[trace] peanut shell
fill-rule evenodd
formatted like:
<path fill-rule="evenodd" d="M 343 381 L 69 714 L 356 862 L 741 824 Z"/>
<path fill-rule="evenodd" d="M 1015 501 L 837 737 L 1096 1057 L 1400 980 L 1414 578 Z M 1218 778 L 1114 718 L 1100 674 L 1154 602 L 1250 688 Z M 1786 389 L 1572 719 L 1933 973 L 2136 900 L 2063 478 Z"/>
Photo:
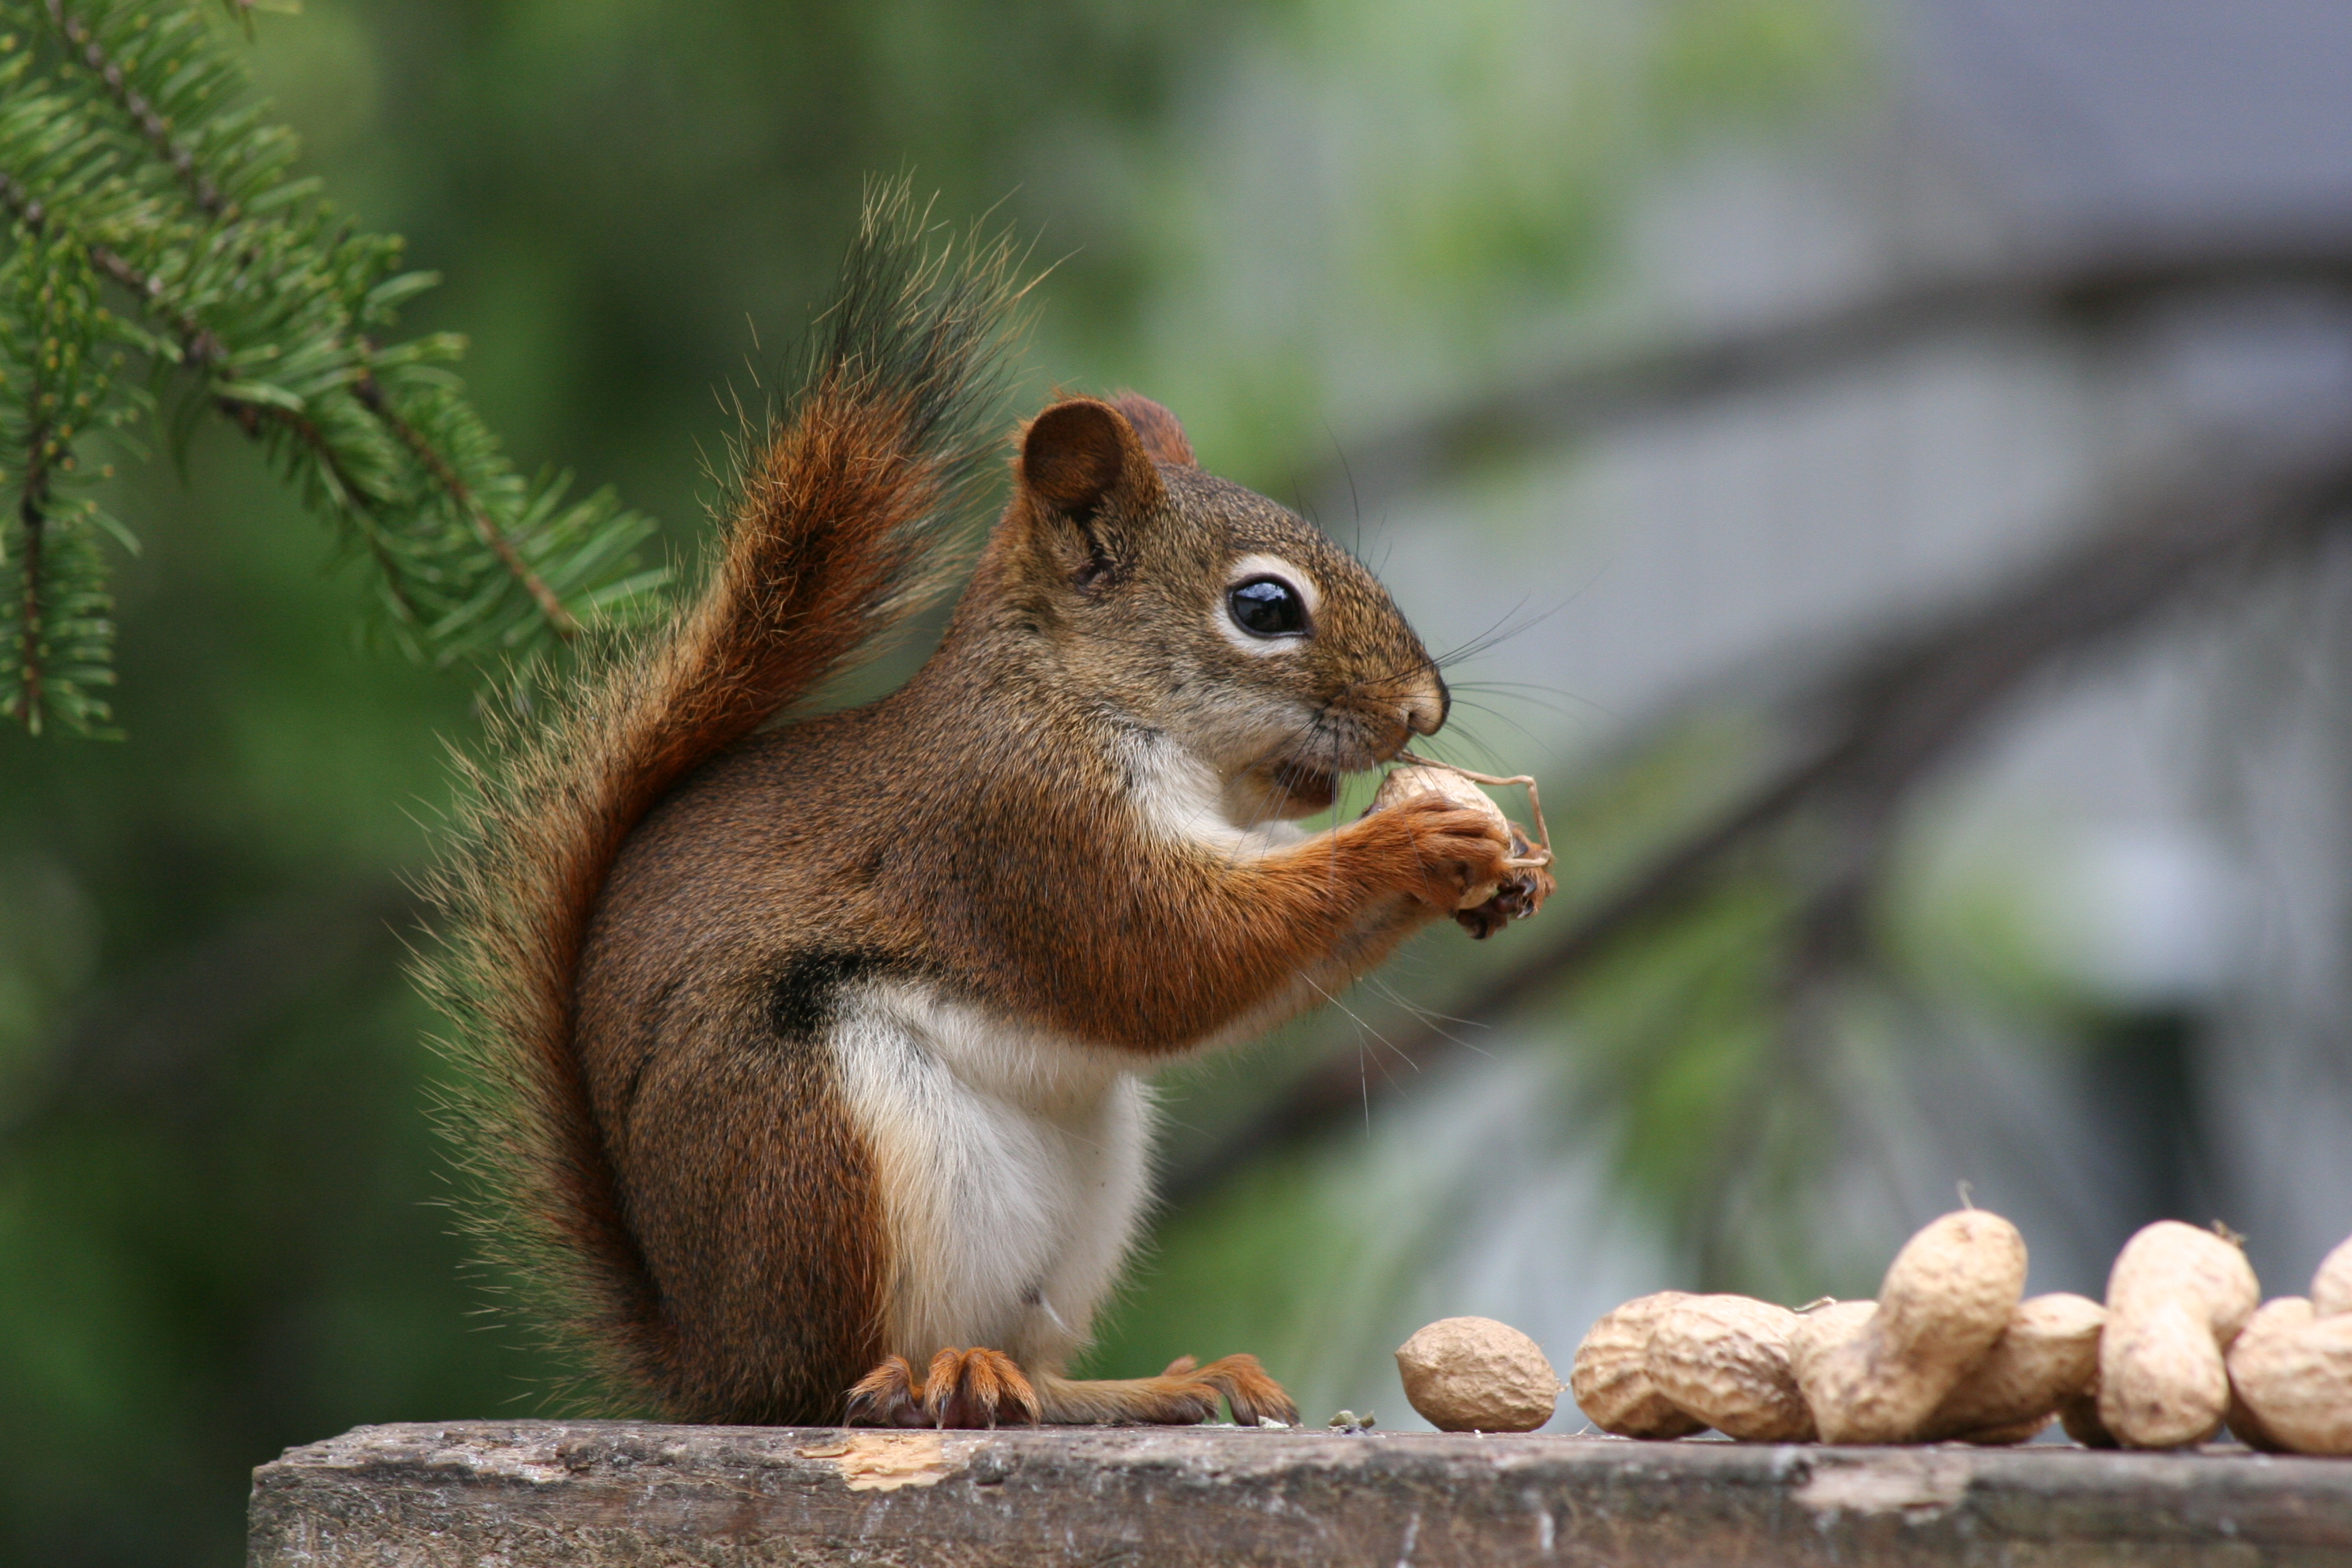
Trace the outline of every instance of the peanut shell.
<path fill-rule="evenodd" d="M 1668 1400 L 1649 1377 L 1646 1362 L 1649 1341 L 1657 1321 L 1675 1306 L 1689 1299 L 1687 1293 L 1669 1290 L 1636 1298 L 1601 1316 L 1580 1342 L 1572 1363 L 1570 1386 L 1579 1407 L 1601 1429 L 1622 1436 L 1651 1439 L 1671 1439 L 1704 1431 L 1707 1426 Z"/>
<path fill-rule="evenodd" d="M 2352 1311 L 2319 1316 L 2307 1298 L 2282 1298 L 2263 1305 L 2231 1345 L 2227 1356 L 2228 1375 L 2242 1409 L 2254 1418 L 2238 1435 L 2252 1446 L 2315 1455 L 2352 1455 Z"/>
<path fill-rule="evenodd" d="M 2067 1400 L 2084 1391 L 2095 1374 L 2105 1309 L 2079 1295 L 2056 1292 L 2022 1300 L 1986 1355 L 1968 1372 L 1923 1424 L 1917 1436 L 1924 1441 L 1962 1440 L 1987 1446 L 2026 1440 L 2045 1426 Z"/>
<path fill-rule="evenodd" d="M 1403 765 L 1391 770 L 1381 782 L 1370 809 L 1377 811 L 1420 795 L 1435 794 L 1463 807 L 1479 811 L 1507 837 L 1512 827 L 1505 813 L 1475 783 L 1447 768 L 1420 765 Z M 1466 889 L 1454 908 L 1463 911 L 1488 902 L 1501 888 L 1499 880 L 1477 884 Z"/>
<path fill-rule="evenodd" d="M 1802 1387 L 1823 1441 L 1837 1443 L 1897 1443 L 1914 1440 L 1929 1415 L 2002 1333 L 2021 1297 L 2027 1258 L 2022 1239 L 2011 1223 L 1986 1211 L 1969 1209 L 1944 1215 L 1914 1236 L 1892 1262 L 1882 1284 L 1877 1309 L 1859 1333 L 1809 1358 Z"/>
<path fill-rule="evenodd" d="M 1551 1418 L 1561 1385 L 1549 1362 L 1532 1338 L 1507 1325 L 1485 1318 L 1461 1317 L 1438 1321 L 1416 1331 L 1395 1353 L 1405 1393 L 1413 1408 L 1443 1431 L 1532 1432 Z"/>
<path fill-rule="evenodd" d="M 1734 1295 L 1697 1295 L 1675 1305 L 1661 1316 L 1651 1334 L 1644 1364 L 1652 1383 L 1675 1405 L 1729 1436 L 1744 1441 L 1796 1442 L 1811 1440 L 1815 1427 L 1789 1366 L 1790 1338 L 1800 1319 L 1790 1309 Z"/>
<path fill-rule="evenodd" d="M 2241 1247 L 2213 1233 L 2175 1221 L 2160 1221 L 2143 1228 L 2126 1244 L 2111 1271 L 2107 1297 L 2108 1319 L 2101 1342 L 2098 1418 L 2126 1447 L 2168 1448 L 2201 1444 L 2219 1432 L 2229 1412 L 2231 1387 L 2222 1355 L 2256 1309 L 2260 1288 Z"/>
<path fill-rule="evenodd" d="M 2309 1297 L 2315 1316 L 2325 1318 L 2352 1311 L 2352 1239 L 2348 1239 L 2335 1247 L 2323 1260 L 2315 1275 Z"/>
<path fill-rule="evenodd" d="M 1830 1301 L 1798 1312 L 1799 1321 L 1790 1336 L 1790 1367 L 1801 1389 L 1811 1369 L 1827 1352 L 1861 1335 L 1877 1312 L 1877 1302 L 1868 1300 Z"/>

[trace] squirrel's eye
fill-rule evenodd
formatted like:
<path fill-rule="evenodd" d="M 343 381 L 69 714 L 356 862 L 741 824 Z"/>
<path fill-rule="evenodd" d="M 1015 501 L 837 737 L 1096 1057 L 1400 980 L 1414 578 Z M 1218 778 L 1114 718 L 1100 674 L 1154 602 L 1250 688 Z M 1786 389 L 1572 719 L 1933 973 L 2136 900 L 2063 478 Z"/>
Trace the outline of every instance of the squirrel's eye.
<path fill-rule="evenodd" d="M 1245 581 L 1230 590 L 1228 600 L 1229 611 L 1235 624 L 1253 636 L 1268 638 L 1302 635 L 1308 629 L 1305 603 L 1296 588 L 1277 577 L 1261 576 Z"/>

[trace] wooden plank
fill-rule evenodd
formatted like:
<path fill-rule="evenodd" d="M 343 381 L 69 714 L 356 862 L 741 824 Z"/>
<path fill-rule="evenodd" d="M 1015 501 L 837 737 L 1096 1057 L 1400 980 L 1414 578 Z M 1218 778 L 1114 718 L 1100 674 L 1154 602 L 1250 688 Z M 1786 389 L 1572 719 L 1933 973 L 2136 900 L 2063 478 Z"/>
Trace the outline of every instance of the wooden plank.
<path fill-rule="evenodd" d="M 2352 1461 L 2259 1456 L 2233 1448 L 2187 1454 L 2103 1453 L 2050 1446 L 1996 1450 L 1640 1443 L 1566 1436 L 1491 1436 L 1184 1428 L 916 1433 L 678 1426 L 631 1423 L 480 1423 L 371 1426 L 291 1451 L 255 1473 L 249 1568 L 722 1568 L 850 1564 L 964 1568 L 1281 1563 L 1374 1568 L 1561 1564 L 1583 1568 L 2074 1568 L 2352 1564 Z"/>

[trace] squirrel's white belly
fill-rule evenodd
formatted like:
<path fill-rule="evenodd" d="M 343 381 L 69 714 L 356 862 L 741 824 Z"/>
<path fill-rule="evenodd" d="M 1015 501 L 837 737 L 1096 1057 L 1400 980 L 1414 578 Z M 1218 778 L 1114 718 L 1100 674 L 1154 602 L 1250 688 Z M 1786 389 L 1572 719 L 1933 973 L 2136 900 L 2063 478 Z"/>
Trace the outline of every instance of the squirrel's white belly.
<path fill-rule="evenodd" d="M 1144 1203 L 1151 1104 L 1129 1055 L 1045 1036 L 921 984 L 890 982 L 858 987 L 843 995 L 828 1040 L 852 1113 L 875 1157 L 891 1247 L 889 1349 L 921 1366 L 939 1348 L 986 1346 L 1027 1364 L 1059 1367 L 1080 1347 L 1131 1243 Z"/>

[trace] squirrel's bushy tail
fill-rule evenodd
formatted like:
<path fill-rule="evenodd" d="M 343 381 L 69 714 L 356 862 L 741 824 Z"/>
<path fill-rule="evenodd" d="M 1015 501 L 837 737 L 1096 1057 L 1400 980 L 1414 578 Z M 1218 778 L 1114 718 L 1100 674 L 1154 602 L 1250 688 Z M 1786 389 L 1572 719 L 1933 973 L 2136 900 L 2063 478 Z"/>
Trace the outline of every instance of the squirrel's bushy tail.
<path fill-rule="evenodd" d="M 445 1106 L 467 1180 L 463 1212 L 483 1254 L 535 1289 L 533 1307 L 593 1372 L 644 1392 L 668 1357 L 667 1331 L 590 1106 L 573 1041 L 574 979 L 591 913 L 619 848 L 638 820 L 687 773 L 816 687 L 941 589 L 955 568 L 954 531 L 971 486 L 991 468 L 1003 354 L 1021 290 L 1005 243 L 935 246 L 904 182 L 871 193 L 834 309 L 817 323 L 812 367 L 793 404 L 737 454 L 737 498 L 705 585 L 662 629 L 608 657 L 554 693 L 546 721 L 513 721 L 488 760 L 460 759 L 468 797 L 454 851 L 425 888 L 439 914 L 439 944 L 417 965 L 421 983 L 453 1026 L 446 1043 L 460 1074 Z"/>

